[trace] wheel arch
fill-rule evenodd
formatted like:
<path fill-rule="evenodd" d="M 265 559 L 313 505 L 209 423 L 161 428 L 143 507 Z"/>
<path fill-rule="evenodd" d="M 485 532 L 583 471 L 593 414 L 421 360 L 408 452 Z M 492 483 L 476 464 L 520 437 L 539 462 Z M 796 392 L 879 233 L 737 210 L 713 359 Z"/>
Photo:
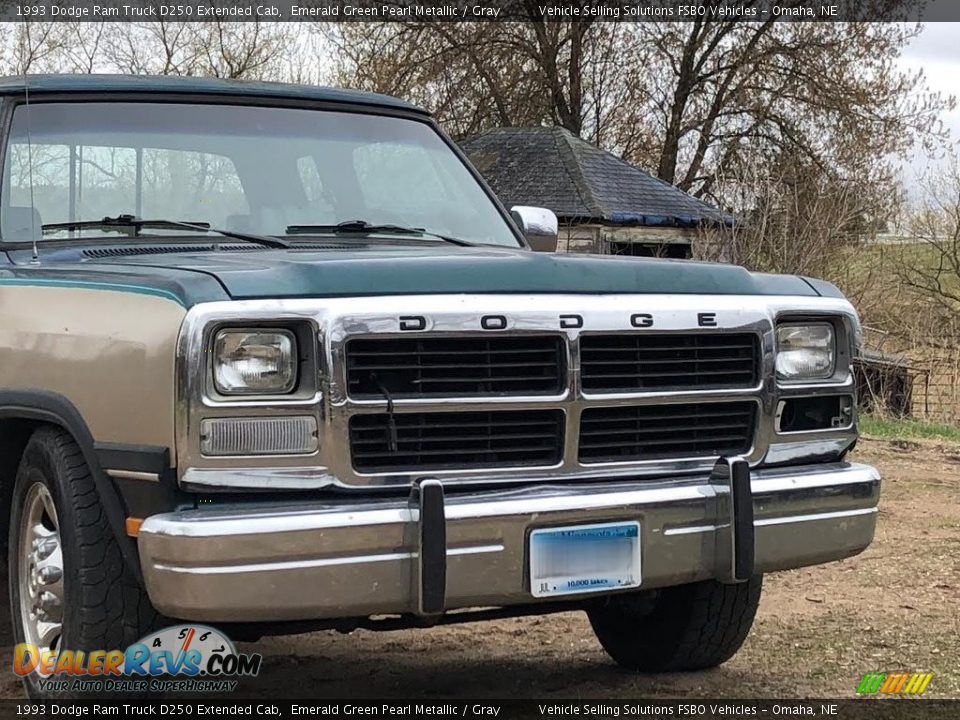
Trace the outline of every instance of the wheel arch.
<path fill-rule="evenodd" d="M 126 535 L 125 524 L 126 515 L 124 503 L 117 489 L 102 468 L 91 432 L 81 414 L 69 399 L 57 393 L 38 389 L 0 389 L 0 514 L 3 531 L 0 535 L 5 546 L 6 542 L 14 482 L 23 452 L 30 438 L 39 427 L 46 425 L 59 427 L 70 434 L 79 447 L 91 474 L 110 527 L 115 536 L 125 563 L 138 581 L 143 582 L 135 541 Z"/>

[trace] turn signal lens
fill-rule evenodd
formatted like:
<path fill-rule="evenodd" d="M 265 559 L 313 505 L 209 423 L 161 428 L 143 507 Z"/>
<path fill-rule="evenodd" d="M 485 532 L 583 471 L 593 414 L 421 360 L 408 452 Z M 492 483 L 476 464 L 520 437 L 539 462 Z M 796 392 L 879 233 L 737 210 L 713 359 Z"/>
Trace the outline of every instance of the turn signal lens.
<path fill-rule="evenodd" d="M 297 416 L 293 417 L 211 418 L 203 420 L 200 425 L 202 454 L 206 456 L 235 456 L 309 454 L 317 450 L 319 445 L 316 418 L 312 416 Z"/>

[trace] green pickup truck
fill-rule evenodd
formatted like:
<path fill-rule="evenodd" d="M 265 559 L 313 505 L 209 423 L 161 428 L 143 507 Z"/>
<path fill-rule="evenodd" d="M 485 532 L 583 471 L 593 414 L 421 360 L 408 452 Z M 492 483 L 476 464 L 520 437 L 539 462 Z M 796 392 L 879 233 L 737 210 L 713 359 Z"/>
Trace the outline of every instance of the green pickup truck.
<path fill-rule="evenodd" d="M 32 76 L 0 80 L 0 480 L 15 641 L 54 651 L 122 647 L 173 620 L 215 624 L 239 639 L 312 628 L 401 628 L 581 609 L 614 662 L 652 672 L 703 669 L 731 658 L 745 640 L 758 606 L 763 573 L 842 559 L 863 551 L 873 539 L 881 479 L 873 468 L 845 460 L 858 438 L 852 364 L 860 333 L 856 311 L 832 285 L 814 279 L 753 273 L 739 267 L 694 262 L 556 253 L 557 216 L 538 207 L 505 208 L 427 113 L 395 98 L 336 89 L 201 79 L 106 76 Z"/>

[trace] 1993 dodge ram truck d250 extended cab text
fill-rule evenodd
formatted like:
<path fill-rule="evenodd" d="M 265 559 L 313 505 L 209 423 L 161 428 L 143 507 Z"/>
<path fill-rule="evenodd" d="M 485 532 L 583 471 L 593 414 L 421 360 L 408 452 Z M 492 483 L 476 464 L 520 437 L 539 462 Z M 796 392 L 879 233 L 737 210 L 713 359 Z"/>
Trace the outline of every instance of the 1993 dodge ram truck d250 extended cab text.
<path fill-rule="evenodd" d="M 762 573 L 845 558 L 864 550 L 873 538 L 880 481 L 875 469 L 844 460 L 857 438 L 852 361 L 860 332 L 856 312 L 832 285 L 807 278 L 755 274 L 738 267 L 693 262 L 533 252 L 529 244 L 556 242 L 556 217 L 545 209 L 504 207 L 426 113 L 393 98 L 331 89 L 193 79 L 39 76 L 0 80 L 3 179 L 0 202 L 0 469 L 15 640 L 53 649 L 124 648 L 163 618 L 210 623 L 250 636 L 307 627 L 399 627 L 583 608 L 604 648 L 621 665 L 648 671 L 697 669 L 722 663 L 742 645 L 758 605 Z"/>

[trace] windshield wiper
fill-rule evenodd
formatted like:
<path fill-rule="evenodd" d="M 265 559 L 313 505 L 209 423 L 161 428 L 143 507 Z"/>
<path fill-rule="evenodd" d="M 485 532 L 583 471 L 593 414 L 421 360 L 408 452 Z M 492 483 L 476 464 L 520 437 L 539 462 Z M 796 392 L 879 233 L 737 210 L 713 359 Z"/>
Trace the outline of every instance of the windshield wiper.
<path fill-rule="evenodd" d="M 93 228 L 104 229 L 130 229 L 129 237 L 140 237 L 140 229 L 182 229 L 198 232 L 212 232 L 233 239 L 254 243 L 273 248 L 290 248 L 290 243 L 279 238 L 238 232 L 211 227 L 208 223 L 175 221 L 162 219 L 141 219 L 129 214 L 123 214 L 116 217 L 105 217 L 100 220 L 77 221 L 45 224 L 41 226 L 44 233 L 62 230 L 80 230 Z M 161 236 L 150 236 L 152 241 Z"/>
<path fill-rule="evenodd" d="M 317 224 L 291 225 L 286 228 L 287 235 L 327 233 L 339 235 L 346 234 L 383 234 L 416 235 L 436 238 L 445 242 L 461 246 L 472 247 L 473 243 L 461 239 L 440 234 L 422 228 L 408 227 L 392 224 L 372 224 L 364 220 L 353 220 L 332 224 Z"/>

